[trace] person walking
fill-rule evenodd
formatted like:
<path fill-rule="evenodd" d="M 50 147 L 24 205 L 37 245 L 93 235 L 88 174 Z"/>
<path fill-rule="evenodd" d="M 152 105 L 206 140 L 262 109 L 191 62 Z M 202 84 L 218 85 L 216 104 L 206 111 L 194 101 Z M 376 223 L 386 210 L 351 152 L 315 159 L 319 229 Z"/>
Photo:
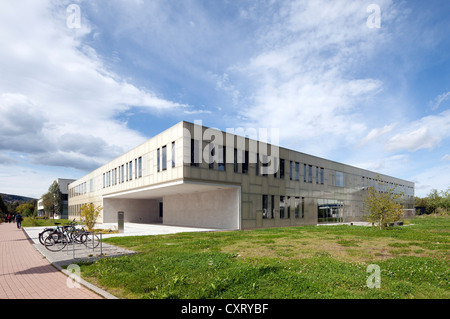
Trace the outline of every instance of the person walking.
<path fill-rule="evenodd" d="M 15 219 L 17 226 L 18 230 L 19 229 L 21 228 L 21 224 L 23 219 L 21 215 L 18 213 L 17 215 L 16 213 Z"/>

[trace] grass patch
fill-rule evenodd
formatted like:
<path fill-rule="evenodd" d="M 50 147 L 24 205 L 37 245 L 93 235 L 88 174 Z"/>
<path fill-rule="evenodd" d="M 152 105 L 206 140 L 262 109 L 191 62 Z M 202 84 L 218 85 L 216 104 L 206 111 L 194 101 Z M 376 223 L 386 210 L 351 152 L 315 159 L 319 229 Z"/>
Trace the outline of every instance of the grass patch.
<path fill-rule="evenodd" d="M 436 218 L 415 218 L 408 227 L 398 227 L 386 230 L 380 230 L 370 227 L 340 226 L 315 227 L 311 226 L 205 233 L 188 233 L 158 236 L 120 237 L 106 239 L 103 241 L 141 252 L 135 255 L 104 259 L 88 264 L 80 265 L 83 277 L 122 298 L 192 298 L 196 299 L 235 298 L 303 298 L 450 298 L 450 273 L 448 247 L 450 243 L 450 217 Z M 370 289 L 366 286 L 369 275 L 366 271 L 369 264 L 377 264 L 381 270 L 381 289 Z"/>
<path fill-rule="evenodd" d="M 34 227 L 49 226 L 47 227 L 55 226 L 55 222 L 58 223 L 63 224 L 70 223 L 71 221 L 67 219 L 54 219 L 40 218 L 28 217 L 24 217 L 24 219 L 22 222 L 22 227 Z"/>

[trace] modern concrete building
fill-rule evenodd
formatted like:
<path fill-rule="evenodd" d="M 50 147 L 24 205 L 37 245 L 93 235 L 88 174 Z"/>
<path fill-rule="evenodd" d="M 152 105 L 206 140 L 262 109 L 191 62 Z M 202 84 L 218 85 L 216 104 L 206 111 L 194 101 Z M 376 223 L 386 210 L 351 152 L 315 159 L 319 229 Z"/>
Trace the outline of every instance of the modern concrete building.
<path fill-rule="evenodd" d="M 374 186 L 386 191 L 396 186 L 395 191 L 404 193 L 401 200 L 406 210 L 414 207 L 414 183 L 291 150 L 262 142 L 255 137 L 256 130 L 237 135 L 232 132 L 224 132 L 183 121 L 74 182 L 69 185 L 69 218 L 78 218 L 80 207 L 87 203 L 104 206 L 99 222 L 116 223 L 119 210 L 125 213 L 125 222 L 147 223 L 227 229 L 241 229 L 303 225 L 314 225 L 318 223 L 360 221 L 363 217 L 363 202 L 368 186 Z"/>
<path fill-rule="evenodd" d="M 58 185 L 62 195 L 62 209 L 61 214 L 55 214 L 54 218 L 57 219 L 67 219 L 69 214 L 68 213 L 68 202 L 69 184 L 75 181 L 74 179 L 68 179 L 58 178 L 56 181 Z M 37 203 L 38 216 L 44 216 L 45 214 L 43 203 L 43 199 L 39 199 Z"/>

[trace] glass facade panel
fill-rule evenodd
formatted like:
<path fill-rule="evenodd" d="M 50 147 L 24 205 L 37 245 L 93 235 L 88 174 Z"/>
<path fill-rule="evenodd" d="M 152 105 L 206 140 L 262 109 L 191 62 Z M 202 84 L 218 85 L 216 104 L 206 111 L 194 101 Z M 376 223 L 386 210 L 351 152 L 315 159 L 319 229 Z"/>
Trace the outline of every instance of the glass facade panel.
<path fill-rule="evenodd" d="M 268 195 L 262 195 L 262 215 L 263 219 L 267 219 L 268 217 Z"/>
<path fill-rule="evenodd" d="M 337 170 L 336 175 L 336 186 L 343 187 L 344 187 L 344 173 L 342 172 L 338 172 Z"/>
<path fill-rule="evenodd" d="M 280 219 L 285 218 L 285 198 L 284 196 L 280 196 Z"/>
<path fill-rule="evenodd" d="M 175 167 L 175 142 L 172 142 L 171 156 L 172 160 L 172 167 Z"/>
<path fill-rule="evenodd" d="M 343 208 L 344 206 L 343 201 L 328 199 L 318 199 L 318 223 L 336 223 L 343 222 Z"/>
<path fill-rule="evenodd" d="M 168 147 L 164 146 L 162 148 L 162 170 L 166 170 L 167 168 L 167 148 Z"/>

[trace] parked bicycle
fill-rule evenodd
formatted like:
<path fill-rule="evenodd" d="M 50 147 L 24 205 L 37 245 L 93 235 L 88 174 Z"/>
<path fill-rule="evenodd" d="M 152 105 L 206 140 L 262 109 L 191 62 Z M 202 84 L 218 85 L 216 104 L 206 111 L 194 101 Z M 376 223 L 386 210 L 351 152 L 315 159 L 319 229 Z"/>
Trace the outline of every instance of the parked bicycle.
<path fill-rule="evenodd" d="M 59 227 L 71 228 L 71 231 L 75 231 L 76 228 L 75 227 L 77 224 L 74 219 L 72 222 L 63 226 L 58 226 L 62 224 L 60 223 L 56 223 L 55 221 L 56 228 L 52 227 L 45 228 L 41 233 L 39 233 L 39 241 L 43 246 L 45 243 L 45 239 Z"/>
<path fill-rule="evenodd" d="M 77 223 L 73 222 L 67 225 L 62 226 L 58 226 L 61 224 L 55 222 L 56 228 L 52 228 L 46 229 L 41 233 L 39 235 L 39 239 L 42 244 L 49 250 L 54 252 L 59 251 L 63 249 L 69 244 L 73 244 L 77 243 L 82 244 L 89 248 L 95 248 L 100 244 L 100 239 L 96 233 L 87 231 L 84 227 L 80 228 L 75 228 L 76 224 Z"/>

